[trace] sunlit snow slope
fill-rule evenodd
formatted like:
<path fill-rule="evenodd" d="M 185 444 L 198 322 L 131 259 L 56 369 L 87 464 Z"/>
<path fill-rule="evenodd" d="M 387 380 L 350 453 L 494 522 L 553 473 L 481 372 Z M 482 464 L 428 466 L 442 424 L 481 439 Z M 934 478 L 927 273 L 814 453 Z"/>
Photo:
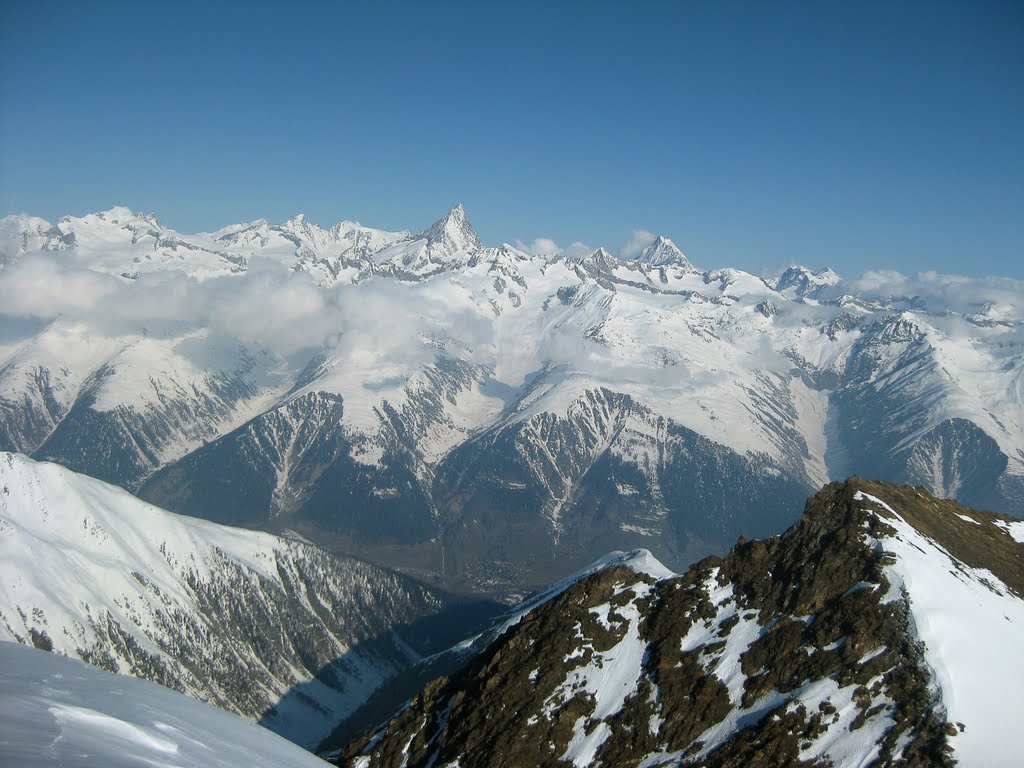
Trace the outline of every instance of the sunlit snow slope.
<path fill-rule="evenodd" d="M 318 758 L 267 730 L 248 721 L 152 683 L 105 672 L 76 660 L 7 642 L 0 642 L 0 764 L 22 768 L 99 768 L 137 768 L 141 766 L 188 768 L 251 768 L 255 765 L 271 765 L 283 768 L 314 768 L 325 764 Z"/>
<path fill-rule="evenodd" d="M 1008 736 L 1016 728 L 1024 709 L 1018 692 L 1006 682 L 1024 680 L 1024 602 L 1020 582 L 1024 580 L 1024 548 L 1021 536 L 1012 534 L 1022 525 L 971 513 L 956 513 L 960 526 L 976 526 L 992 537 L 991 525 L 1009 533 L 1017 543 L 1016 571 L 1019 579 L 1014 590 L 982 564 L 967 565 L 905 519 L 897 508 L 868 493 L 858 493 L 856 498 L 881 516 L 893 531 L 871 541 L 895 560 L 884 571 L 890 583 L 890 599 L 896 599 L 900 591 L 908 596 L 916 634 L 925 645 L 925 660 L 933 674 L 948 721 L 967 726 L 953 738 L 954 753 L 964 766 L 1014 766 L 1020 757 L 1020 749 Z M 998 541 L 1006 536 L 995 533 Z"/>

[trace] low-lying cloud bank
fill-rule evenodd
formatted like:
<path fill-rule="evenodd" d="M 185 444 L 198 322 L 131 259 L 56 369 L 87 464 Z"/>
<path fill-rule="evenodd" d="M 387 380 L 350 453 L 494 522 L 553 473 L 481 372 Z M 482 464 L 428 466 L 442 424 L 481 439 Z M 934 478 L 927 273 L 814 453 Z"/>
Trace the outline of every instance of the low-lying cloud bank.
<path fill-rule="evenodd" d="M 939 273 L 932 271 L 909 275 L 890 270 L 867 272 L 856 278 L 842 280 L 834 291 L 840 293 L 850 293 L 864 297 L 886 300 L 905 298 L 915 301 L 928 311 L 939 313 L 949 311 L 961 314 L 985 313 L 992 320 L 1020 318 L 1024 295 L 1024 282 L 1011 278 L 992 276 L 979 278 Z"/>
<path fill-rule="evenodd" d="M 435 354 L 423 338 L 442 336 L 457 339 L 470 350 L 491 343 L 491 328 L 470 305 L 460 306 L 449 296 L 426 286 L 376 279 L 357 285 L 317 286 L 305 272 L 292 271 L 272 260 L 254 258 L 247 273 L 198 280 L 180 271 L 143 274 L 131 280 L 82 268 L 64 254 L 38 253 L 28 255 L 0 269 L 0 340 L 10 344 L 29 337 L 51 321 L 80 324 L 94 333 L 113 338 L 140 335 L 180 338 L 200 329 L 219 341 L 234 340 L 287 359 L 327 348 L 342 356 L 347 348 L 366 347 L 365 339 L 373 339 L 376 354 L 426 363 Z"/>
<path fill-rule="evenodd" d="M 358 285 L 317 286 L 306 273 L 292 271 L 274 260 L 253 258 L 247 273 L 198 280 L 178 271 L 144 274 L 132 280 L 90 270 L 77 263 L 72 253 L 31 252 L 0 268 L 0 329 L 6 339 L 37 327 L 24 318 L 48 321 L 58 318 L 87 325 L 91 330 L 111 337 L 135 334 L 181 335 L 198 328 L 288 357 L 297 350 L 344 346 L 346 337 L 372 337 L 395 354 L 424 355 L 422 336 L 439 335 L 460 340 L 467 349 L 485 347 L 492 342 L 492 323 L 473 304 L 453 305 L 452 294 L 432 285 L 402 283 L 384 279 L 367 281 Z M 863 299 L 890 302 L 902 300 L 907 306 L 938 315 L 949 312 L 976 316 L 995 322 L 1020 319 L 1024 283 L 1010 278 L 994 277 L 976 278 L 927 272 L 909 276 L 895 271 L 874 271 L 842 280 L 827 291 L 832 298 L 852 293 Z M 539 254 L 566 252 L 550 240 L 538 239 L 522 249 Z M 649 233 L 638 231 L 625 251 L 638 253 L 649 241 Z M 556 343 L 550 353 L 559 354 Z"/>

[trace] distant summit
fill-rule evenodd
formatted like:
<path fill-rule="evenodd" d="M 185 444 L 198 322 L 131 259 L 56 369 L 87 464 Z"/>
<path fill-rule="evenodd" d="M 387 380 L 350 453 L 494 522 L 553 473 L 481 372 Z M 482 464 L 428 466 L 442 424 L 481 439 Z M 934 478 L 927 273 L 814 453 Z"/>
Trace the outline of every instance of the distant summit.
<path fill-rule="evenodd" d="M 775 285 L 776 291 L 799 298 L 815 298 L 826 289 L 836 285 L 840 282 L 840 276 L 829 268 L 825 268 L 815 271 L 799 265 L 795 265 L 786 269 L 778 279 Z"/>
<path fill-rule="evenodd" d="M 574 260 L 585 267 L 592 269 L 598 272 L 609 272 L 615 269 L 620 263 L 608 250 L 603 247 L 599 248 L 587 255 Z"/>
<path fill-rule="evenodd" d="M 450 253 L 465 252 L 483 248 L 482 242 L 470 223 L 462 204 L 458 204 L 418 236 L 427 240 L 430 246 L 439 246 Z"/>
<path fill-rule="evenodd" d="M 671 266 L 680 267 L 685 271 L 695 273 L 699 272 L 671 240 L 663 236 L 659 236 L 637 257 L 637 261 L 656 267 Z"/>
<path fill-rule="evenodd" d="M 839 282 L 834 272 L 795 266 L 770 279 L 728 266 L 698 273 L 668 238 L 649 235 L 629 258 L 574 243 L 565 253 L 543 237 L 524 247 L 482 245 L 461 205 L 410 230 L 386 231 L 344 220 L 321 228 L 312 216 L 239 224 L 205 233 L 182 233 L 124 209 L 65 219 L 53 227 L 30 217 L 6 218 L 0 228 L 0 312 L 11 317 L 0 363 L 0 448 L 48 459 L 138 492 L 159 506 L 224 523 L 299 531 L 310 540 L 388 566 L 415 567 L 440 583 L 512 600 L 611 549 L 646 548 L 673 569 L 745 537 L 780 531 L 809 492 L 831 479 L 856 474 L 917 485 L 976 507 L 1024 514 L 1024 406 L 1018 393 L 1024 353 L 1014 341 L 1024 318 L 1009 284 L 941 277 Z"/>

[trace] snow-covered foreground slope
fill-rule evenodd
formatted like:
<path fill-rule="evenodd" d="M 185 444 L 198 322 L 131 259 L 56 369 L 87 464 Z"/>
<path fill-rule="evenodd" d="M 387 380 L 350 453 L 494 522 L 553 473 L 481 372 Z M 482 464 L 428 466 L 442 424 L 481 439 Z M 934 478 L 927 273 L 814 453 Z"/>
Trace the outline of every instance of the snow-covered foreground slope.
<path fill-rule="evenodd" d="M 260 726 L 152 683 L 105 672 L 76 660 L 7 642 L 0 642 L 0 764 L 22 768 L 48 768 L 59 765 L 69 768 L 136 768 L 140 766 L 174 766 L 178 768 L 251 768 L 255 765 L 271 765 L 283 768 L 313 768 L 325 765 L 320 759 Z"/>
<path fill-rule="evenodd" d="M 180 516 L 152 507 L 118 488 L 49 463 L 39 463 L 18 454 L 0 453 L 0 637 L 75 656 L 112 671 L 150 679 L 263 723 L 303 745 L 314 745 L 343 717 L 360 705 L 377 686 L 418 659 L 427 646 L 410 625 L 440 609 L 442 596 L 414 582 L 359 561 L 334 557 L 311 545 Z"/>
<path fill-rule="evenodd" d="M 4 220 L 0 239 L 0 448 L 30 453 L 123 486 L 166 508 L 222 522 L 303 534 L 330 546 L 449 580 L 514 594 L 546 583 L 612 549 L 646 547 L 677 568 L 744 536 L 777 533 L 793 520 L 788 511 L 823 482 L 856 474 L 916 484 L 975 506 L 1024 513 L 1024 286 L 1012 280 L 884 273 L 850 279 L 793 266 L 772 280 L 733 269 L 699 270 L 667 238 L 658 238 L 636 259 L 618 259 L 602 248 L 582 257 L 483 245 L 460 205 L 421 232 L 386 232 L 346 221 L 325 229 L 301 217 L 277 225 L 259 221 L 194 235 L 174 232 L 154 217 L 121 208 L 50 224 L 29 217 Z"/>
<path fill-rule="evenodd" d="M 1019 693 L 1006 682 L 1024 680 L 1024 598 L 985 567 L 970 567 L 950 554 L 944 547 L 915 528 L 884 500 L 863 492 L 855 497 L 870 509 L 879 510 L 892 532 L 873 542 L 895 559 L 886 571 L 893 600 L 901 590 L 909 596 L 915 634 L 925 643 L 925 658 L 939 690 L 948 721 L 965 724 L 965 730 L 953 739 L 954 753 L 963 766 L 1011 766 L 1020 758 L 1020 750 L 1007 736 L 1017 727 L 1024 709 Z M 961 522 L 983 528 L 1000 521 L 963 513 Z M 1019 547 L 1018 574 L 1024 579 L 1024 547 Z M 1009 531 L 1020 523 L 1008 523 Z"/>
<path fill-rule="evenodd" d="M 429 682 L 397 713 L 344 745 L 324 744 L 324 755 L 352 768 L 515 765 L 747 767 L 803 764 L 839 768 L 910 765 L 1010 768 L 1020 763 L 1015 727 L 1024 711 L 1011 682 L 1024 678 L 1024 548 L 1008 518 L 971 510 L 920 491 L 855 478 L 828 486 L 809 502 L 802 520 L 778 538 L 740 543 L 727 556 L 707 558 L 677 577 L 647 558 L 643 568 L 622 557 L 548 595 L 453 672 Z"/>

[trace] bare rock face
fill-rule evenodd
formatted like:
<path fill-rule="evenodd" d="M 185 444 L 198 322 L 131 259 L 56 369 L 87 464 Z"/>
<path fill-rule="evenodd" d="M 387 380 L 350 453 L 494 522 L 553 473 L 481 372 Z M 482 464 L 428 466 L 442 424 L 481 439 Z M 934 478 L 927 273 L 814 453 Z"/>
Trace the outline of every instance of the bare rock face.
<path fill-rule="evenodd" d="M 704 559 L 681 576 L 659 578 L 624 566 L 607 568 L 581 580 L 530 613 L 456 673 L 432 680 L 398 714 L 343 746 L 327 741 L 323 751 L 340 766 L 377 767 L 536 765 L 616 766 L 953 765 L 965 725 L 951 723 L 930 665 L 934 660 L 915 626 L 924 600 L 917 605 L 902 545 L 911 542 L 941 570 L 949 568 L 1018 607 L 1024 590 L 1024 548 L 1010 533 L 1010 518 L 969 510 L 923 492 L 854 478 L 827 486 L 808 502 L 803 518 L 779 538 L 739 542 L 727 556 Z"/>

